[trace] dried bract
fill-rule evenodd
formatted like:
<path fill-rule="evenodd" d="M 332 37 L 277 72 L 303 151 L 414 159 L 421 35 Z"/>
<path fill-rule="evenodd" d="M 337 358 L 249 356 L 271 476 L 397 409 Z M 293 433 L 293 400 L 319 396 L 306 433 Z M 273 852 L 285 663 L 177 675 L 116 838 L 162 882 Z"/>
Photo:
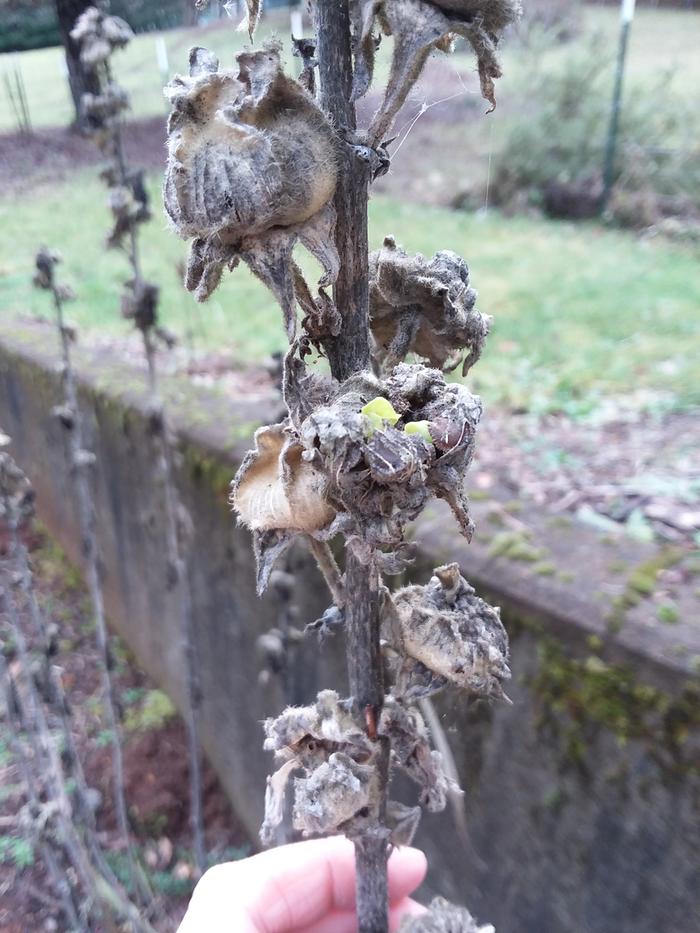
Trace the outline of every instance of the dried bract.
<path fill-rule="evenodd" d="M 284 797 L 287 783 L 293 771 L 302 770 L 303 776 L 294 780 L 294 826 L 305 834 L 344 832 L 351 836 L 362 831 L 368 816 L 379 803 L 375 761 L 380 749 L 379 743 L 356 725 L 349 702 L 340 700 L 336 691 L 326 690 L 319 693 L 316 703 L 306 707 L 289 707 L 279 717 L 265 721 L 265 749 L 273 751 L 281 766 L 268 780 L 265 804 L 265 820 L 260 834 L 264 842 L 270 842 L 284 812 Z M 405 709 L 389 696 L 377 727 L 377 735 L 390 738 L 392 742 L 392 762 L 420 784 L 422 792 L 421 802 L 434 810 L 444 808 L 446 788 L 450 785 L 442 772 L 440 753 L 430 751 L 426 730 L 418 711 Z M 420 809 L 389 802 L 388 821 L 394 843 L 410 840 L 420 817 Z"/>
<path fill-rule="evenodd" d="M 475 308 L 477 293 L 470 285 L 468 267 L 463 259 L 452 251 L 440 251 L 428 260 L 420 254 L 410 256 L 388 236 L 382 248 L 370 255 L 370 306 L 371 326 L 377 360 L 390 369 L 412 351 L 439 369 L 456 367 L 462 350 L 468 350 L 463 360 L 462 371 L 463 376 L 479 357 L 488 331 L 490 319 Z"/>
<path fill-rule="evenodd" d="M 428 585 L 404 587 L 386 599 L 383 608 L 383 633 L 387 641 L 398 653 L 401 660 L 396 690 L 399 696 L 411 699 L 428 695 L 451 684 L 479 697 L 496 698 L 504 697 L 502 683 L 510 678 L 508 637 L 500 618 L 500 612 L 477 596 L 474 590 L 461 575 L 457 563 L 437 567 Z"/>
<path fill-rule="evenodd" d="M 467 909 L 452 904 L 443 898 L 438 897 L 432 900 L 428 913 L 419 916 L 405 919 L 401 924 L 400 933 L 495 933 L 493 926 L 489 925 L 482 926 L 477 923 Z"/>
<path fill-rule="evenodd" d="M 285 428 L 284 424 L 261 427 L 255 434 L 255 449 L 247 455 L 238 472 L 232 488 L 231 501 L 242 523 L 254 531 L 285 530 L 310 533 L 321 530 L 333 520 L 335 513 L 325 494 L 326 480 L 324 475 L 303 458 L 303 448 Z"/>
<path fill-rule="evenodd" d="M 354 82 L 353 96 L 357 98 L 363 95 L 371 84 L 377 40 L 374 31 L 377 25 L 383 34 L 394 36 L 393 56 L 385 97 L 370 126 L 369 135 L 374 140 L 383 139 L 413 85 L 418 78 L 429 55 L 434 49 L 449 51 L 456 36 L 462 36 L 470 43 L 477 57 L 482 96 L 495 108 L 494 80 L 502 75 L 496 52 L 501 32 L 519 17 L 521 10 L 520 0 L 371 0 L 364 5 L 362 32 Z"/>
<path fill-rule="evenodd" d="M 185 284 L 200 301 L 206 299 L 216 287 L 225 267 L 233 268 L 242 258 L 275 295 L 283 308 L 289 335 L 295 331 L 295 276 L 301 274 L 291 261 L 295 243 L 300 240 L 325 268 L 320 286 L 331 284 L 340 265 L 333 241 L 335 217 L 331 202 L 336 182 L 335 135 L 330 123 L 306 90 L 282 71 L 278 43 L 268 43 L 261 51 L 238 54 L 238 72 L 220 69 L 215 57 L 203 49 L 190 50 L 190 75 L 176 77 L 165 89 L 173 107 L 168 124 L 168 161 L 164 191 L 165 208 L 178 234 L 192 242 Z"/>
<path fill-rule="evenodd" d="M 78 18 L 70 34 L 73 41 L 79 44 L 81 61 L 88 68 L 94 68 L 104 63 L 115 50 L 125 47 L 133 37 L 133 32 L 128 24 L 121 18 L 109 15 L 104 11 L 95 7 L 89 7 Z"/>

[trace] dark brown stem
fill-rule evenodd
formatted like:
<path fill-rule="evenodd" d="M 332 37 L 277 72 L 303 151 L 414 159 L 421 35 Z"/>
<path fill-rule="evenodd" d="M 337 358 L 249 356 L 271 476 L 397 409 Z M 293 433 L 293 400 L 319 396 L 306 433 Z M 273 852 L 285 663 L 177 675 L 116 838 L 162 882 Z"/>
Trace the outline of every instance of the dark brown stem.
<path fill-rule="evenodd" d="M 338 337 L 327 341 L 325 347 L 333 376 L 340 380 L 369 367 L 368 259 L 367 207 L 369 178 L 367 165 L 357 158 L 350 142 L 356 127 L 355 108 L 351 101 L 352 69 L 350 17 L 348 0 L 318 0 L 316 29 L 320 84 L 320 104 L 333 120 L 338 133 L 338 181 L 335 198 L 337 218 L 335 240 L 341 260 L 341 268 L 334 290 L 334 301 L 342 313 L 343 327 Z M 378 575 L 374 561 L 361 560 L 350 547 L 346 550 L 345 592 L 351 596 L 346 602 L 346 645 L 350 689 L 356 714 L 371 734 L 382 708 L 384 693 L 379 640 Z M 381 802 L 374 823 L 356 843 L 357 907 L 359 933 L 383 933 L 388 929 L 387 908 L 387 839 L 384 824 L 385 797 L 388 780 L 388 750 L 383 742 L 378 761 Z"/>

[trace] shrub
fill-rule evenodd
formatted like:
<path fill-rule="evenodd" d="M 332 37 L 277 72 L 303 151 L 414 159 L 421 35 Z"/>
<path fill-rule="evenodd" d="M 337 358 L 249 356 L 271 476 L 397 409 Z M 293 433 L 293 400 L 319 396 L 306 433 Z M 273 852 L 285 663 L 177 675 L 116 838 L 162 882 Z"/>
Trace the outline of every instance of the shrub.
<path fill-rule="evenodd" d="M 585 217 L 595 213 L 602 186 L 602 168 L 609 121 L 613 72 L 612 56 L 601 55 L 599 39 L 577 54 L 568 54 L 563 64 L 531 76 L 529 97 L 513 120 L 504 146 L 495 157 L 491 191 L 494 202 L 508 206 L 523 200 L 540 207 L 552 216 Z M 670 75 L 665 74 L 652 84 L 626 86 L 622 107 L 616 165 L 615 194 L 610 207 L 615 220 L 625 226 L 646 227 L 667 216 L 700 217 L 700 115 L 671 88 Z"/>

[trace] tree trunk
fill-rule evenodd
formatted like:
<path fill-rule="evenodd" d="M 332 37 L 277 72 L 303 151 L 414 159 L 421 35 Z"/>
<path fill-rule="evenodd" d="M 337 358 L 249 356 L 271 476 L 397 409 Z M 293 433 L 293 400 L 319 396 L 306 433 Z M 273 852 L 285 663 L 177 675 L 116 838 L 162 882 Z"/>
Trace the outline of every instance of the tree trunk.
<path fill-rule="evenodd" d="M 97 77 L 90 69 L 86 69 L 81 62 L 78 45 L 70 37 L 70 33 L 77 19 L 83 11 L 94 4 L 94 0 L 54 0 L 58 19 L 61 38 L 65 51 L 69 85 L 75 109 L 75 119 L 73 123 L 74 128 L 82 130 L 84 126 L 81 104 L 82 95 L 87 92 L 95 94 L 99 93 L 99 82 Z"/>

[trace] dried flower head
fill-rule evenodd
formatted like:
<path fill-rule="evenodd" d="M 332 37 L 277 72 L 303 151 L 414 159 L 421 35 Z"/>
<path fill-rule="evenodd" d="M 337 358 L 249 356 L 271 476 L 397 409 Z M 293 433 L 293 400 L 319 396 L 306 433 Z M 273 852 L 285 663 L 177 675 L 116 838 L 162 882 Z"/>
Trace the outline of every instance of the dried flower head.
<path fill-rule="evenodd" d="M 504 697 L 502 683 L 510 678 L 508 637 L 500 618 L 500 611 L 477 596 L 474 590 L 461 575 L 457 563 L 436 567 L 430 581 L 426 586 L 407 586 L 386 597 L 383 608 L 383 633 L 388 643 L 398 652 L 400 668 L 396 686 L 397 695 L 411 699 L 431 694 L 451 684 L 480 697 Z"/>
<path fill-rule="evenodd" d="M 135 326 L 140 330 L 145 331 L 155 327 L 157 320 L 157 310 L 159 295 L 159 288 L 154 284 L 142 279 L 126 281 L 121 300 L 121 307 L 122 315 L 125 319 L 133 321 Z M 161 330 L 161 334 L 165 333 Z"/>
<path fill-rule="evenodd" d="M 335 135 L 330 123 L 306 90 L 282 71 L 279 43 L 268 43 L 261 51 L 238 54 L 238 71 L 220 70 L 218 60 L 203 48 L 190 50 L 190 76 L 177 76 L 165 90 L 173 106 L 168 125 L 168 161 L 164 191 L 165 208 L 179 236 L 192 240 L 185 285 L 204 301 L 217 286 L 225 267 L 234 268 L 241 258 L 273 292 L 282 306 L 290 336 L 295 328 L 295 283 L 302 275 L 291 259 L 294 246 L 300 240 L 324 266 L 323 287 L 335 279 L 339 263 L 332 237 L 335 217 L 331 202 L 336 182 Z"/>
<path fill-rule="evenodd" d="M 467 350 L 462 366 L 463 376 L 479 357 L 489 328 L 490 319 L 475 308 L 477 293 L 470 285 L 467 263 L 453 251 L 440 251 L 428 260 L 420 254 L 410 256 L 390 237 L 386 237 L 382 249 L 370 255 L 370 316 L 376 359 L 389 370 L 412 352 L 425 359 L 433 366 L 443 370 L 455 368 L 463 351 Z"/>
<path fill-rule="evenodd" d="M 262 841 L 269 842 L 283 815 L 285 788 L 292 773 L 300 769 L 304 775 L 294 780 L 294 826 L 305 834 L 344 832 L 349 835 L 360 832 L 371 812 L 379 805 L 379 795 L 374 764 L 380 749 L 379 743 L 358 727 L 352 715 L 350 701 L 341 701 L 335 691 L 326 690 L 319 693 L 316 703 L 306 707 L 288 707 L 279 717 L 265 721 L 265 749 L 273 752 L 281 766 L 268 780 L 265 804 L 265 820 L 261 832 Z M 408 774 L 422 789 L 421 802 L 433 810 L 443 809 L 449 782 L 443 773 L 440 754 L 430 750 L 426 728 L 417 710 L 407 710 L 392 697 L 388 697 L 377 727 L 377 736 L 391 738 L 393 764 Z M 394 842 L 407 840 L 415 830 L 421 810 L 391 802 L 388 810 L 389 824 Z"/>
<path fill-rule="evenodd" d="M 108 200 L 109 206 L 114 219 L 114 225 L 107 238 L 107 247 L 112 248 L 117 248 L 122 246 L 124 239 L 138 224 L 148 221 L 151 217 L 148 195 L 144 183 L 143 171 L 135 171 L 128 173 L 125 180 L 127 184 L 121 184 L 114 176 L 113 168 L 109 165 L 101 174 L 104 179 L 111 183 Z"/>
<path fill-rule="evenodd" d="M 417 917 L 405 919 L 400 928 L 400 933 L 495 933 L 494 927 L 490 925 L 480 926 L 474 919 L 467 909 L 451 904 L 443 898 L 437 897 L 431 902 L 428 912 Z"/>
<path fill-rule="evenodd" d="M 481 401 L 460 384 L 447 384 L 441 372 L 418 365 L 401 364 L 383 381 L 364 371 L 342 383 L 307 376 L 297 360 L 292 377 L 288 357 L 285 397 L 292 419 L 257 431 L 256 449 L 247 455 L 232 485 L 232 503 L 241 521 L 254 531 L 258 570 L 258 584 L 261 592 L 274 563 L 297 533 L 304 532 L 324 540 L 342 531 L 353 538 L 355 546 L 379 548 L 382 565 L 386 570 L 400 570 L 406 545 L 403 536 L 405 524 L 416 518 L 432 495 L 448 501 L 465 535 L 470 538 L 473 529 L 463 482 L 473 454 L 477 426 L 481 413 Z M 311 410 L 303 403 L 308 394 L 316 404 Z"/>
<path fill-rule="evenodd" d="M 60 253 L 54 250 L 42 246 L 38 251 L 35 258 L 35 266 L 36 270 L 32 280 L 35 287 L 45 290 L 52 290 L 60 301 L 72 300 L 75 296 L 72 288 L 65 284 L 59 283 L 56 279 L 55 271 L 56 267 L 62 260 Z"/>
<path fill-rule="evenodd" d="M 11 439 L 0 431 L 0 518 L 9 524 L 19 527 L 31 520 L 34 514 L 34 492 L 28 479 L 24 473 L 17 465 L 11 455 L 3 449 Z"/>
<path fill-rule="evenodd" d="M 462 36 L 470 43 L 477 57 L 482 96 L 495 108 L 494 80 L 502 75 L 496 52 L 500 35 L 507 26 L 518 18 L 521 12 L 520 0 L 371 0 L 363 6 L 363 21 L 355 74 L 353 97 L 363 96 L 371 83 L 377 42 L 375 27 L 379 27 L 380 32 L 394 37 L 393 57 L 385 97 L 370 126 L 369 135 L 374 140 L 383 139 L 433 49 L 449 51 L 456 36 Z"/>
<path fill-rule="evenodd" d="M 129 25 L 119 17 L 113 16 L 96 7 L 88 7 L 78 18 L 70 34 L 73 41 L 79 44 L 81 61 L 86 67 L 94 69 L 108 60 L 113 51 L 124 47 L 130 42 L 134 35 Z"/>
<path fill-rule="evenodd" d="M 368 543 L 391 550 L 401 544 L 406 523 L 416 518 L 432 494 L 449 501 L 464 533 L 470 536 L 472 528 L 463 481 L 473 453 L 475 434 L 481 412 L 481 401 L 461 385 L 448 385 L 439 371 L 417 365 L 399 364 L 383 382 L 364 372 L 346 381 L 327 405 L 316 408 L 300 426 L 299 434 L 307 458 L 328 476 L 328 496 L 337 511 L 348 516 L 353 532 Z M 373 408 L 381 399 L 388 403 L 395 416 L 381 417 Z M 415 430 L 424 421 L 426 431 Z"/>

